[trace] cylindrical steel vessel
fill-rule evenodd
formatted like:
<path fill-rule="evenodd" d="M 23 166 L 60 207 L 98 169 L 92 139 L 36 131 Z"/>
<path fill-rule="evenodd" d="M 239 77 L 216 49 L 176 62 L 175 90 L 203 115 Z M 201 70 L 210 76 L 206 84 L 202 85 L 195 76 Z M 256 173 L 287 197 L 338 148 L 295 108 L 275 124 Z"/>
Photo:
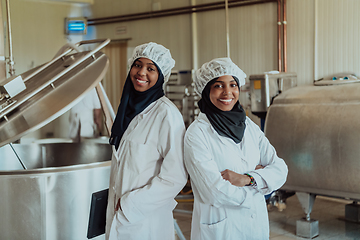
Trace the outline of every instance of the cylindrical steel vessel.
<path fill-rule="evenodd" d="M 87 234 L 91 199 L 92 193 L 108 188 L 110 172 L 111 148 L 109 144 L 83 143 L 53 143 L 51 144 L 13 144 L 14 149 L 28 170 L 24 170 L 9 144 L 0 149 L 0 239 L 23 240 L 42 240 L 46 239 L 63 240 L 87 240 Z M 104 239 L 104 235 L 102 235 L 94 239 Z"/>
<path fill-rule="evenodd" d="M 28 133 L 38 129 L 64 113 L 81 100 L 84 95 L 98 84 L 105 74 L 109 64 L 108 56 L 98 51 L 111 41 L 109 39 L 84 41 L 77 43 L 75 47 L 85 44 L 101 43 L 92 50 L 81 52 L 73 46 L 66 45 L 62 48 L 54 59 L 34 69 L 28 71 L 14 78 L 6 79 L 0 82 L 0 147 L 0 177 L 0 240 L 54 240 L 72 239 L 77 240 L 87 239 L 87 235 L 92 194 L 108 188 L 109 184 L 110 164 L 112 150 L 109 144 L 83 143 L 21 144 L 10 144 Z M 69 54 L 74 48 L 78 53 Z M 103 235 L 95 239 L 104 239 Z"/>
<path fill-rule="evenodd" d="M 349 83 L 340 85 L 324 86 L 305 86 L 292 88 L 279 95 L 270 107 L 266 118 L 265 129 L 266 135 L 277 151 L 279 156 L 284 159 L 289 169 L 288 179 L 282 189 L 350 199 L 360 200 L 360 177 L 359 173 L 360 169 L 360 83 Z"/>

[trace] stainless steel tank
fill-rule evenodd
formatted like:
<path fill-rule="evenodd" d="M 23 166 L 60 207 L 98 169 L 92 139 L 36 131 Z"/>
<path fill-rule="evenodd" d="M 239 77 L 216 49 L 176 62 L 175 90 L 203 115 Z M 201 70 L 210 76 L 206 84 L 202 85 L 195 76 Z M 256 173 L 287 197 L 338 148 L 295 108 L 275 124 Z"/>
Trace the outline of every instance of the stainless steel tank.
<path fill-rule="evenodd" d="M 360 200 L 360 184 L 358 184 L 360 167 L 360 126 L 359 122 L 360 116 L 360 82 L 353 83 L 344 81 L 344 84 L 334 85 L 295 87 L 284 92 L 275 99 L 268 112 L 265 124 L 265 131 L 266 135 L 277 151 L 279 156 L 284 159 L 289 169 L 288 179 L 282 189 L 351 199 Z"/>
<path fill-rule="evenodd" d="M 0 147 L 0 202 L 0 239 L 9 240 L 64 240 L 78 240 L 87 239 L 90 208 L 92 193 L 109 188 L 110 163 L 112 150 L 108 144 L 86 143 L 17 144 L 12 143 L 28 133 L 38 129 L 70 109 L 89 91 L 99 84 L 106 72 L 109 62 L 107 56 L 98 51 L 110 41 L 106 40 L 82 41 L 74 47 L 67 48 L 48 63 L 22 74 L 0 82 Z M 91 44 L 100 42 L 99 46 L 90 51 L 79 52 L 71 54 L 72 50 L 83 44 Z M 103 235 L 93 239 L 105 239 Z"/>
<path fill-rule="evenodd" d="M 313 238 L 319 235 L 319 220 L 311 219 L 310 215 L 316 196 L 321 195 L 354 200 L 354 203 L 345 205 L 345 220 L 360 222 L 360 205 L 356 203 L 360 198 L 359 172 L 360 168 L 360 125 L 358 124 L 360 116 L 360 80 L 338 80 L 334 81 L 328 80 L 317 82 L 312 86 L 305 86 L 292 88 L 280 94 L 269 108 L 265 124 L 265 134 L 277 151 L 278 155 L 285 160 L 289 170 L 287 180 L 282 190 L 295 192 L 305 213 L 306 217 L 296 221 L 296 234 L 301 237 Z"/>
<path fill-rule="evenodd" d="M 296 87 L 297 83 L 297 77 L 296 73 L 286 73 L 283 72 L 279 73 L 268 73 L 252 75 L 249 77 L 250 83 L 251 105 L 251 109 L 252 113 L 260 118 L 265 118 L 267 112 L 269 107 L 272 103 L 273 99 L 278 95 L 287 90 L 291 88 Z"/>
<path fill-rule="evenodd" d="M 91 195 L 95 192 L 108 188 L 109 184 L 111 149 L 109 144 L 85 143 L 53 143 L 49 144 L 13 144 L 17 157 L 9 145 L 3 146 L 0 150 L 0 239 L 11 240 L 29 239 L 33 240 L 48 239 L 72 239 L 77 240 L 86 239 L 88 229 Z M 23 169 L 17 158 L 21 158 L 27 169 Z M 93 239 L 104 239 L 103 235 Z"/>

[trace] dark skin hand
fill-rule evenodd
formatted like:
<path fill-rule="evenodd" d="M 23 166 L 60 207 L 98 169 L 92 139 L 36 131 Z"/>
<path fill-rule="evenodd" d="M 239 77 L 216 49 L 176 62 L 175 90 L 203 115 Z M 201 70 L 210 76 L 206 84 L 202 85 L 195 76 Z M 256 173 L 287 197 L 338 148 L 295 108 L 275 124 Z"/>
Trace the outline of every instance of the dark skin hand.
<path fill-rule="evenodd" d="M 230 182 L 232 185 L 240 187 L 243 187 L 249 184 L 251 180 L 249 176 L 237 173 L 228 169 L 225 170 L 221 172 L 221 176 L 226 180 Z M 255 170 L 264 168 L 265 167 L 261 165 L 257 165 L 255 169 Z"/>
<path fill-rule="evenodd" d="M 116 211 L 118 211 L 120 209 L 122 211 L 120 203 L 120 199 L 119 199 L 116 205 L 115 210 Z"/>

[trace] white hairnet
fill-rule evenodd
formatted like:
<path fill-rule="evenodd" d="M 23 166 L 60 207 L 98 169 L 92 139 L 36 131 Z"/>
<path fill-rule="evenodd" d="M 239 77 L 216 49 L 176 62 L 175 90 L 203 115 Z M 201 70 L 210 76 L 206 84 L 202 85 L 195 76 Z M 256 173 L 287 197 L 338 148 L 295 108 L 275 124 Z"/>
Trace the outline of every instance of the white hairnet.
<path fill-rule="evenodd" d="M 209 81 L 222 76 L 227 75 L 235 76 L 239 81 L 238 83 L 240 87 L 245 84 L 246 75 L 237 65 L 232 62 L 230 58 L 217 58 L 203 64 L 200 69 L 196 70 L 194 76 L 195 92 L 201 96 L 202 92 Z"/>
<path fill-rule="evenodd" d="M 132 57 L 128 60 L 128 63 L 129 69 L 137 58 L 145 58 L 149 59 L 155 63 L 157 64 L 157 65 L 160 69 L 164 77 L 164 82 L 167 82 L 169 78 L 171 73 L 171 69 L 175 66 L 175 60 L 173 59 L 169 50 L 163 46 L 159 44 L 151 42 L 144 44 L 138 46 L 134 49 Z"/>

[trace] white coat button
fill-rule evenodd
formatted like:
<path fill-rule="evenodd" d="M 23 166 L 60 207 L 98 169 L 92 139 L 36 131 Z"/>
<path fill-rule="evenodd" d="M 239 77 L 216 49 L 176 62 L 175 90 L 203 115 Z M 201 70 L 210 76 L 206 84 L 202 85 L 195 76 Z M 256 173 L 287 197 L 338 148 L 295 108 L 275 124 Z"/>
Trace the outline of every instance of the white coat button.
<path fill-rule="evenodd" d="M 256 216 L 256 214 L 252 214 L 251 217 L 252 218 L 254 219 Z"/>

